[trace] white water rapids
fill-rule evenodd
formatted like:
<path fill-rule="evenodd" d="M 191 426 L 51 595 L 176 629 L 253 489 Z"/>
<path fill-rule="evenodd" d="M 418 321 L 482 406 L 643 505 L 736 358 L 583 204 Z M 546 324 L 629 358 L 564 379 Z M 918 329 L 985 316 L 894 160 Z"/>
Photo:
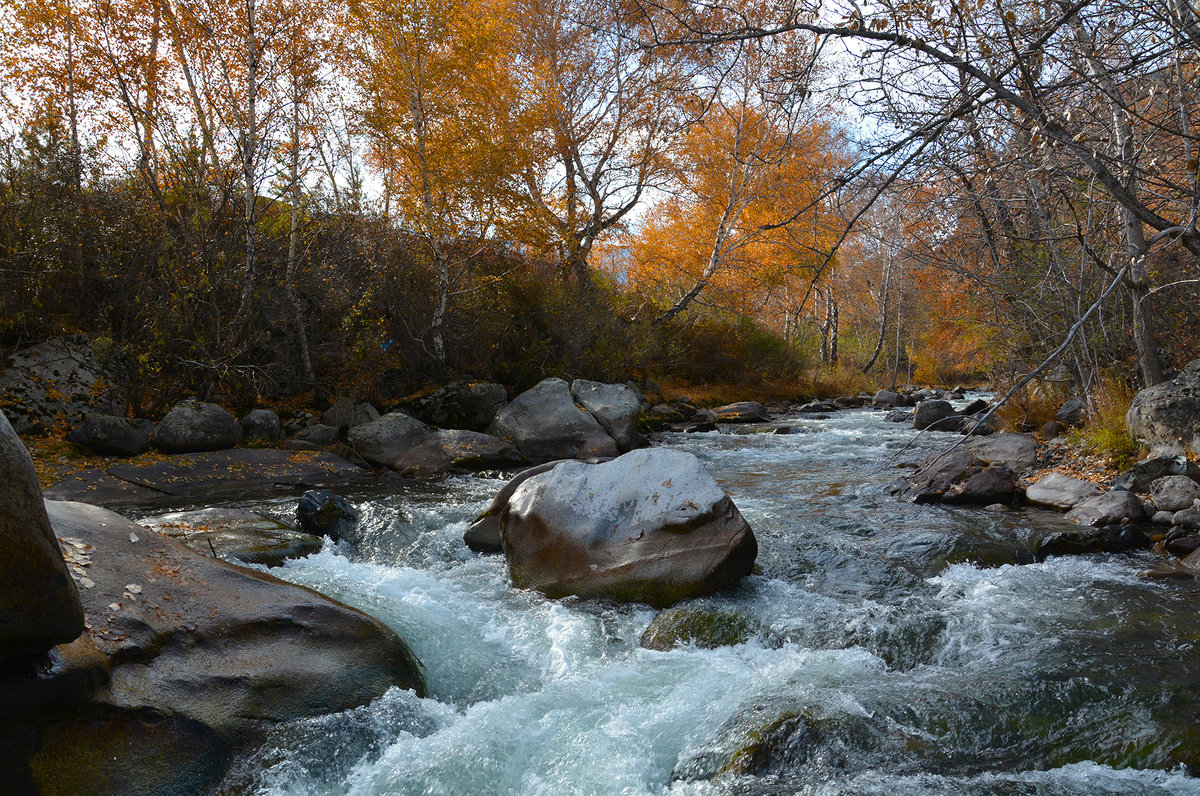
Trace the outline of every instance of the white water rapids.
<path fill-rule="evenodd" d="M 927 434 L 905 451 L 915 432 L 866 410 L 781 421 L 798 433 L 667 434 L 655 442 L 698 454 L 743 512 L 759 537 L 761 571 L 735 590 L 696 603 L 749 618 L 760 630 L 745 644 L 713 650 L 685 647 L 664 653 L 640 648 L 638 639 L 656 613 L 647 607 L 572 600 L 554 601 L 509 586 L 502 556 L 477 556 L 461 543 L 466 525 L 504 482 L 462 475 L 431 483 L 392 481 L 389 492 L 352 493 L 370 531 L 357 551 L 334 545 L 271 572 L 365 610 L 399 631 L 426 666 L 430 697 L 394 691 L 367 707 L 277 728 L 260 749 L 238 762 L 222 789 L 233 794 L 631 794 L 1200 794 L 1184 765 L 1200 760 L 1199 589 L 1193 582 L 1139 579 L 1152 555 L 1061 558 L 1033 564 L 1032 541 L 1061 520 L 1038 510 L 1000 511 L 903 505 L 885 491 L 900 462 L 913 462 L 955 437 Z M 782 726 L 790 728 L 750 767 L 722 769 Z M 280 515 L 294 511 L 294 497 L 264 506 Z"/>

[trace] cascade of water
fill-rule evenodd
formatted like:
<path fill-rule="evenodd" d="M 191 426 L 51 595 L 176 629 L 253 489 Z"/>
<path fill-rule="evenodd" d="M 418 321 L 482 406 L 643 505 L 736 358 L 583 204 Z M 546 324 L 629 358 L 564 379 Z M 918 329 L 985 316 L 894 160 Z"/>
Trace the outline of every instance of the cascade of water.
<path fill-rule="evenodd" d="M 745 514 L 759 537 L 761 571 L 732 592 L 696 601 L 703 607 L 739 615 L 754 629 L 746 642 L 713 650 L 687 646 L 664 652 L 640 648 L 639 637 L 656 613 L 645 607 L 573 600 L 553 601 L 509 587 L 502 557 L 476 557 L 460 541 L 467 522 L 503 482 L 462 476 L 433 484 L 405 484 L 395 495 L 355 495 L 369 528 L 358 550 L 334 546 L 273 572 L 377 615 L 402 634 L 427 666 L 430 698 L 395 692 L 365 708 L 279 728 L 229 775 L 227 790 L 268 794 L 945 794 L 1200 794 L 1200 784 L 1179 767 L 1200 764 L 1199 693 L 1190 674 L 1200 655 L 1195 584 L 1141 581 L 1136 558 L 1088 557 L 1025 564 L 1034 537 L 1057 518 L 1040 512 L 901 505 L 884 490 L 901 469 L 953 437 L 929 434 L 904 451 L 914 432 L 868 411 L 852 411 L 824 420 L 789 419 L 792 434 L 667 434 L 656 442 L 699 455 Z"/>

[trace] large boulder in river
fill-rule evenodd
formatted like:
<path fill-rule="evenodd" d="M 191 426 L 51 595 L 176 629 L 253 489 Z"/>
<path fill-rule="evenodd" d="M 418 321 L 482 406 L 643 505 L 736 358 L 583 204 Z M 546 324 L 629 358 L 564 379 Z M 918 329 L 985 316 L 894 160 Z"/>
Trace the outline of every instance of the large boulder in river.
<path fill-rule="evenodd" d="M 436 427 L 482 431 L 486 430 L 495 417 L 498 410 L 505 404 L 507 397 L 504 387 L 498 384 L 482 381 L 459 381 L 440 388 L 432 392 L 404 402 L 398 408 L 408 414 L 428 424 Z"/>
<path fill-rule="evenodd" d="M 512 444 L 500 438 L 477 431 L 454 429 L 444 429 L 436 432 L 437 440 L 445 457 L 448 468 L 464 470 L 508 469 L 528 464 L 526 457 Z"/>
<path fill-rule="evenodd" d="M 568 461 L 521 482 L 500 514 L 504 550 L 514 586 L 536 589 L 553 598 L 572 595 L 638 602 L 663 607 L 731 585 L 751 572 L 758 551 L 755 536 L 737 508 L 693 454 L 664 449 L 644 449 L 598 464 Z"/>
<path fill-rule="evenodd" d="M 85 415 L 84 423 L 66 435 L 66 441 L 84 445 L 99 454 L 130 457 L 147 451 L 151 448 L 150 435 L 154 429 L 154 424 L 146 420 L 93 413 Z"/>
<path fill-rule="evenodd" d="M 927 399 L 917 404 L 913 420 L 913 427 L 918 430 L 958 430 L 957 426 L 959 421 L 951 404 L 947 401 L 935 399 Z M 956 427 L 950 428 L 952 422 Z M 947 420 L 954 417 L 954 421 Z"/>
<path fill-rule="evenodd" d="M 566 459 L 616 456 L 619 452 L 617 444 L 592 415 L 576 405 L 568 384 L 560 378 L 548 378 L 518 396 L 497 413 L 487 433 L 509 440 L 532 462 L 538 463 L 556 459 Z"/>
<path fill-rule="evenodd" d="M 150 438 L 151 443 L 160 450 L 167 453 L 184 453 L 222 450 L 235 447 L 242 437 L 242 426 L 231 414 L 216 404 L 191 400 L 185 400 L 175 406 L 157 426 Z"/>
<path fill-rule="evenodd" d="M 0 678 L 0 737 L 17 741 L 4 748 L 10 759 L 23 754 L 27 759 L 27 792 L 119 794 L 124 793 L 184 794 L 205 792 L 240 746 L 274 725 L 366 705 L 394 686 L 425 694 L 421 667 L 403 640 L 381 622 L 308 589 L 196 553 L 170 539 L 153 534 L 111 512 L 84 504 L 45 502 L 55 533 L 74 540 L 88 556 L 87 575 L 94 584 L 82 593 L 90 628 L 76 642 L 56 648 L 56 665 L 43 675 Z"/>
<path fill-rule="evenodd" d="M 1200 359 L 1193 361 L 1174 379 L 1139 391 L 1126 414 L 1126 422 L 1129 432 L 1147 445 L 1152 456 L 1169 456 L 1200 452 Z"/>
<path fill-rule="evenodd" d="M 472 522 L 464 534 L 464 542 L 473 551 L 483 553 L 502 553 L 503 547 L 500 519 L 503 510 L 519 485 L 529 478 L 548 471 L 558 465 L 561 461 L 551 461 L 530 467 L 518 473 L 497 493 L 489 504 Z"/>
<path fill-rule="evenodd" d="M 965 445 L 941 452 L 931 457 L 910 477 L 899 479 L 892 491 L 903 499 L 915 503 L 945 503 L 953 505 L 988 505 L 1013 502 L 1016 492 L 1016 476 L 1011 469 L 1002 465 L 993 466 L 979 459 Z"/>
<path fill-rule="evenodd" d="M 59 543 L 46 515 L 36 472 L 29 456 L 9 422 L 0 413 L 0 483 L 6 492 L 5 505 L 0 514 L 0 661 L 19 656 L 41 653 L 57 644 L 71 641 L 84 630 L 84 618 L 76 587 L 68 572 Z"/>
<path fill-rule="evenodd" d="M 17 351 L 6 359 L 0 359 L 0 409 L 8 417 L 17 433 L 23 434 L 64 424 L 77 425 L 88 412 L 119 415 L 124 411 L 124 397 L 97 361 L 86 337 L 76 336 L 64 338 L 53 338 Z"/>
<path fill-rule="evenodd" d="M 445 457 L 433 431 L 424 423 L 402 412 L 390 412 L 377 420 L 350 428 L 347 439 L 349 445 L 357 455 L 371 464 L 402 471 L 419 470 L 440 471 L 446 468 Z"/>
<path fill-rule="evenodd" d="M 639 441 L 638 420 L 645 400 L 633 389 L 624 384 L 608 384 L 580 379 L 571 383 L 571 391 L 577 401 L 585 407 L 617 444 L 618 452 L 627 452 L 638 446 Z"/>

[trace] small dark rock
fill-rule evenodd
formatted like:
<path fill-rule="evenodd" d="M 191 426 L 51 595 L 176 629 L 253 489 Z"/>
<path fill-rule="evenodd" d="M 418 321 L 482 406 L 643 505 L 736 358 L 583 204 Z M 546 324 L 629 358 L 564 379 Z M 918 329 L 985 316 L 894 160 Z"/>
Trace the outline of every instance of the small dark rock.
<path fill-rule="evenodd" d="M 958 414 L 964 416 L 974 415 L 981 412 L 985 411 L 989 406 L 988 402 L 982 399 L 975 399 L 966 406 L 958 411 Z"/>
<path fill-rule="evenodd" d="M 917 405 L 913 420 L 913 427 L 918 430 L 924 430 L 934 426 L 947 418 L 954 416 L 954 411 L 949 401 L 930 399 L 923 401 Z M 936 430 L 951 430 L 938 426 Z"/>
<path fill-rule="evenodd" d="M 1149 546 L 1151 539 L 1140 529 L 1131 525 L 1108 525 L 1087 530 L 1058 532 L 1049 535 L 1038 544 L 1035 554 L 1039 562 L 1053 556 L 1104 552 L 1118 553 Z"/>
<path fill-rule="evenodd" d="M 884 418 L 885 422 L 891 422 L 895 423 L 900 422 L 910 422 L 913 418 L 913 412 L 901 409 L 893 409 L 886 414 Z"/>
<path fill-rule="evenodd" d="M 718 430 L 717 423 L 709 421 L 711 422 L 698 422 L 685 425 L 682 430 L 686 433 L 693 433 L 712 432 Z"/>
<path fill-rule="evenodd" d="M 277 413 L 268 409 L 254 409 L 247 413 L 241 420 L 244 438 L 272 442 L 282 440 L 284 435 L 281 421 Z"/>
<path fill-rule="evenodd" d="M 1060 436 L 1065 432 L 1066 428 L 1063 424 L 1056 420 L 1052 420 L 1047 422 L 1042 426 L 1041 433 L 1044 439 L 1049 440 L 1054 439 Z"/>
<path fill-rule="evenodd" d="M 327 536 L 335 541 L 345 539 L 352 541 L 358 528 L 359 514 L 358 510 L 344 498 L 328 490 L 310 490 L 301 497 L 296 510 L 297 521 L 305 531 L 316 536 Z"/>
<path fill-rule="evenodd" d="M 315 446 L 322 447 L 332 445 L 339 440 L 339 428 L 323 423 L 318 423 L 309 426 L 298 433 L 296 439 Z"/>
<path fill-rule="evenodd" d="M 1180 558 L 1184 558 L 1197 549 L 1200 549 L 1200 536 L 1193 535 L 1179 536 L 1174 536 L 1168 535 L 1167 539 L 1164 543 L 1164 548 L 1167 552 Z"/>
<path fill-rule="evenodd" d="M 1075 427 L 1082 427 L 1086 418 L 1087 408 L 1086 404 L 1082 399 L 1077 396 L 1073 396 L 1059 409 L 1055 416 L 1055 420 L 1066 426 Z"/>

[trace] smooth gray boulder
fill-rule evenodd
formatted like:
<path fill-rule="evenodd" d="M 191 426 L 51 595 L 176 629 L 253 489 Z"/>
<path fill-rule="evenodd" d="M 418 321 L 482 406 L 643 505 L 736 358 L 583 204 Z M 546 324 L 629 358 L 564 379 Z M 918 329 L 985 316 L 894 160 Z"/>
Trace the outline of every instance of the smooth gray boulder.
<path fill-rule="evenodd" d="M 899 393 L 889 390 L 881 389 L 875 393 L 871 403 L 877 408 L 891 409 L 902 405 L 902 399 Z"/>
<path fill-rule="evenodd" d="M 583 405 L 616 443 L 619 453 L 628 452 L 639 445 L 638 419 L 645 401 L 635 390 L 624 384 L 608 384 L 578 379 L 571 383 L 571 391 L 577 402 Z"/>
<path fill-rule="evenodd" d="M 972 440 L 967 443 L 969 449 L 976 458 L 989 464 L 1005 466 L 1017 473 L 1026 472 L 1033 469 L 1037 463 L 1041 446 L 1032 435 L 1021 433 L 1000 433 Z"/>
<path fill-rule="evenodd" d="M 394 686 L 425 694 L 424 672 L 404 641 L 382 622 L 308 589 L 198 553 L 108 511 L 83 504 L 46 501 L 46 511 L 57 535 L 75 540 L 93 586 L 81 592 L 90 628 L 77 641 L 56 648 L 56 665 L 42 677 L 0 681 L 0 732 L 26 741 L 22 749 L 5 751 L 26 756 L 34 793 L 146 793 L 179 794 L 207 792 L 242 743 L 279 724 L 367 705 Z"/>
<path fill-rule="evenodd" d="M 1149 448 L 1151 456 L 1171 456 L 1200 451 L 1200 359 L 1191 361 L 1175 379 L 1138 391 L 1126 415 L 1126 422 L 1129 432 Z"/>
<path fill-rule="evenodd" d="M 357 401 L 351 398 L 345 397 L 335 402 L 330 408 L 323 413 L 321 420 L 322 424 L 333 427 L 340 436 L 344 437 L 349 429 L 372 422 L 379 419 L 381 415 L 371 403 Z"/>
<path fill-rule="evenodd" d="M 758 551 L 755 536 L 737 508 L 694 455 L 667 449 L 642 449 L 601 464 L 566 461 L 519 484 L 500 514 L 505 557 L 515 587 L 536 589 L 553 598 L 575 595 L 586 598 L 599 597 L 663 607 L 734 584 L 751 571 Z"/>
<path fill-rule="evenodd" d="M 8 420 L 0 413 L 0 482 L 7 494 L 4 508 L 0 513 L 0 662 L 16 657 L 40 654 L 54 646 L 75 639 L 84 630 L 84 616 L 76 586 L 68 570 L 59 541 L 47 517 L 36 471 L 29 455 Z"/>
<path fill-rule="evenodd" d="M 161 451 L 168 453 L 184 453 L 222 450 L 235 447 L 242 437 L 242 426 L 232 415 L 218 405 L 194 400 L 186 400 L 175 406 L 157 426 L 150 438 L 152 444 Z"/>
<path fill-rule="evenodd" d="M 284 438 L 282 423 L 277 413 L 272 410 L 259 408 L 251 410 L 241 418 L 240 422 L 243 430 L 243 438 L 271 442 L 279 441 Z"/>
<path fill-rule="evenodd" d="M 770 421 L 770 413 L 763 404 L 753 401 L 742 401 L 718 407 L 714 411 L 718 422 L 731 423 L 758 423 Z"/>
<path fill-rule="evenodd" d="M 1181 511 L 1192 506 L 1195 501 L 1200 498 L 1200 484 L 1185 475 L 1168 475 L 1155 480 L 1151 485 L 1151 498 L 1157 510 L 1174 512 Z"/>
<path fill-rule="evenodd" d="M 426 424 L 401 412 L 390 412 L 377 420 L 350 428 L 347 441 L 356 454 L 371 464 L 400 471 L 426 471 L 439 472 L 446 469 L 447 461 L 435 433 Z"/>
<path fill-rule="evenodd" d="M 485 431 L 494 419 L 497 412 L 506 403 L 507 393 L 502 385 L 484 381 L 459 381 L 442 387 L 432 392 L 401 403 L 397 408 L 407 414 L 435 427 L 479 431 Z"/>
<path fill-rule="evenodd" d="M 1176 527 L 1180 527 L 1190 529 L 1200 529 L 1200 507 L 1194 505 L 1176 512 L 1172 515 L 1171 524 Z"/>
<path fill-rule="evenodd" d="M 1064 511 L 1068 511 L 1085 500 L 1102 495 L 1102 489 L 1090 482 L 1070 477 L 1060 473 L 1051 472 L 1027 488 L 1026 495 L 1028 502 L 1034 505 Z"/>
<path fill-rule="evenodd" d="M 951 421 L 957 426 L 959 422 L 952 406 L 948 401 L 936 399 L 926 399 L 917 404 L 913 419 L 913 427 L 917 430 L 958 430 L 957 427 L 950 429 Z M 954 422 L 946 419 L 954 417 Z"/>
<path fill-rule="evenodd" d="M 145 420 L 92 413 L 85 415 L 84 423 L 66 435 L 66 441 L 84 445 L 99 454 L 129 457 L 148 451 L 151 447 L 150 436 L 154 429 L 154 423 Z"/>
<path fill-rule="evenodd" d="M 487 432 L 512 442 L 533 464 L 552 460 L 616 456 L 619 451 L 615 441 L 591 414 L 577 406 L 566 382 L 558 378 L 548 378 L 521 394 L 497 413 Z"/>
<path fill-rule="evenodd" d="M 1100 526 L 1117 525 L 1127 521 L 1138 521 L 1145 518 L 1145 512 L 1142 503 L 1135 494 L 1127 491 L 1120 490 L 1110 492 L 1085 500 L 1078 504 L 1065 515 L 1066 519 L 1078 525 Z"/>
<path fill-rule="evenodd" d="M 67 424 L 77 426 L 88 412 L 111 415 L 122 415 L 125 409 L 125 397 L 99 364 L 85 336 L 73 336 L 50 339 L 21 349 L 5 359 L 0 359 L 0 407 L 19 435 Z"/>

